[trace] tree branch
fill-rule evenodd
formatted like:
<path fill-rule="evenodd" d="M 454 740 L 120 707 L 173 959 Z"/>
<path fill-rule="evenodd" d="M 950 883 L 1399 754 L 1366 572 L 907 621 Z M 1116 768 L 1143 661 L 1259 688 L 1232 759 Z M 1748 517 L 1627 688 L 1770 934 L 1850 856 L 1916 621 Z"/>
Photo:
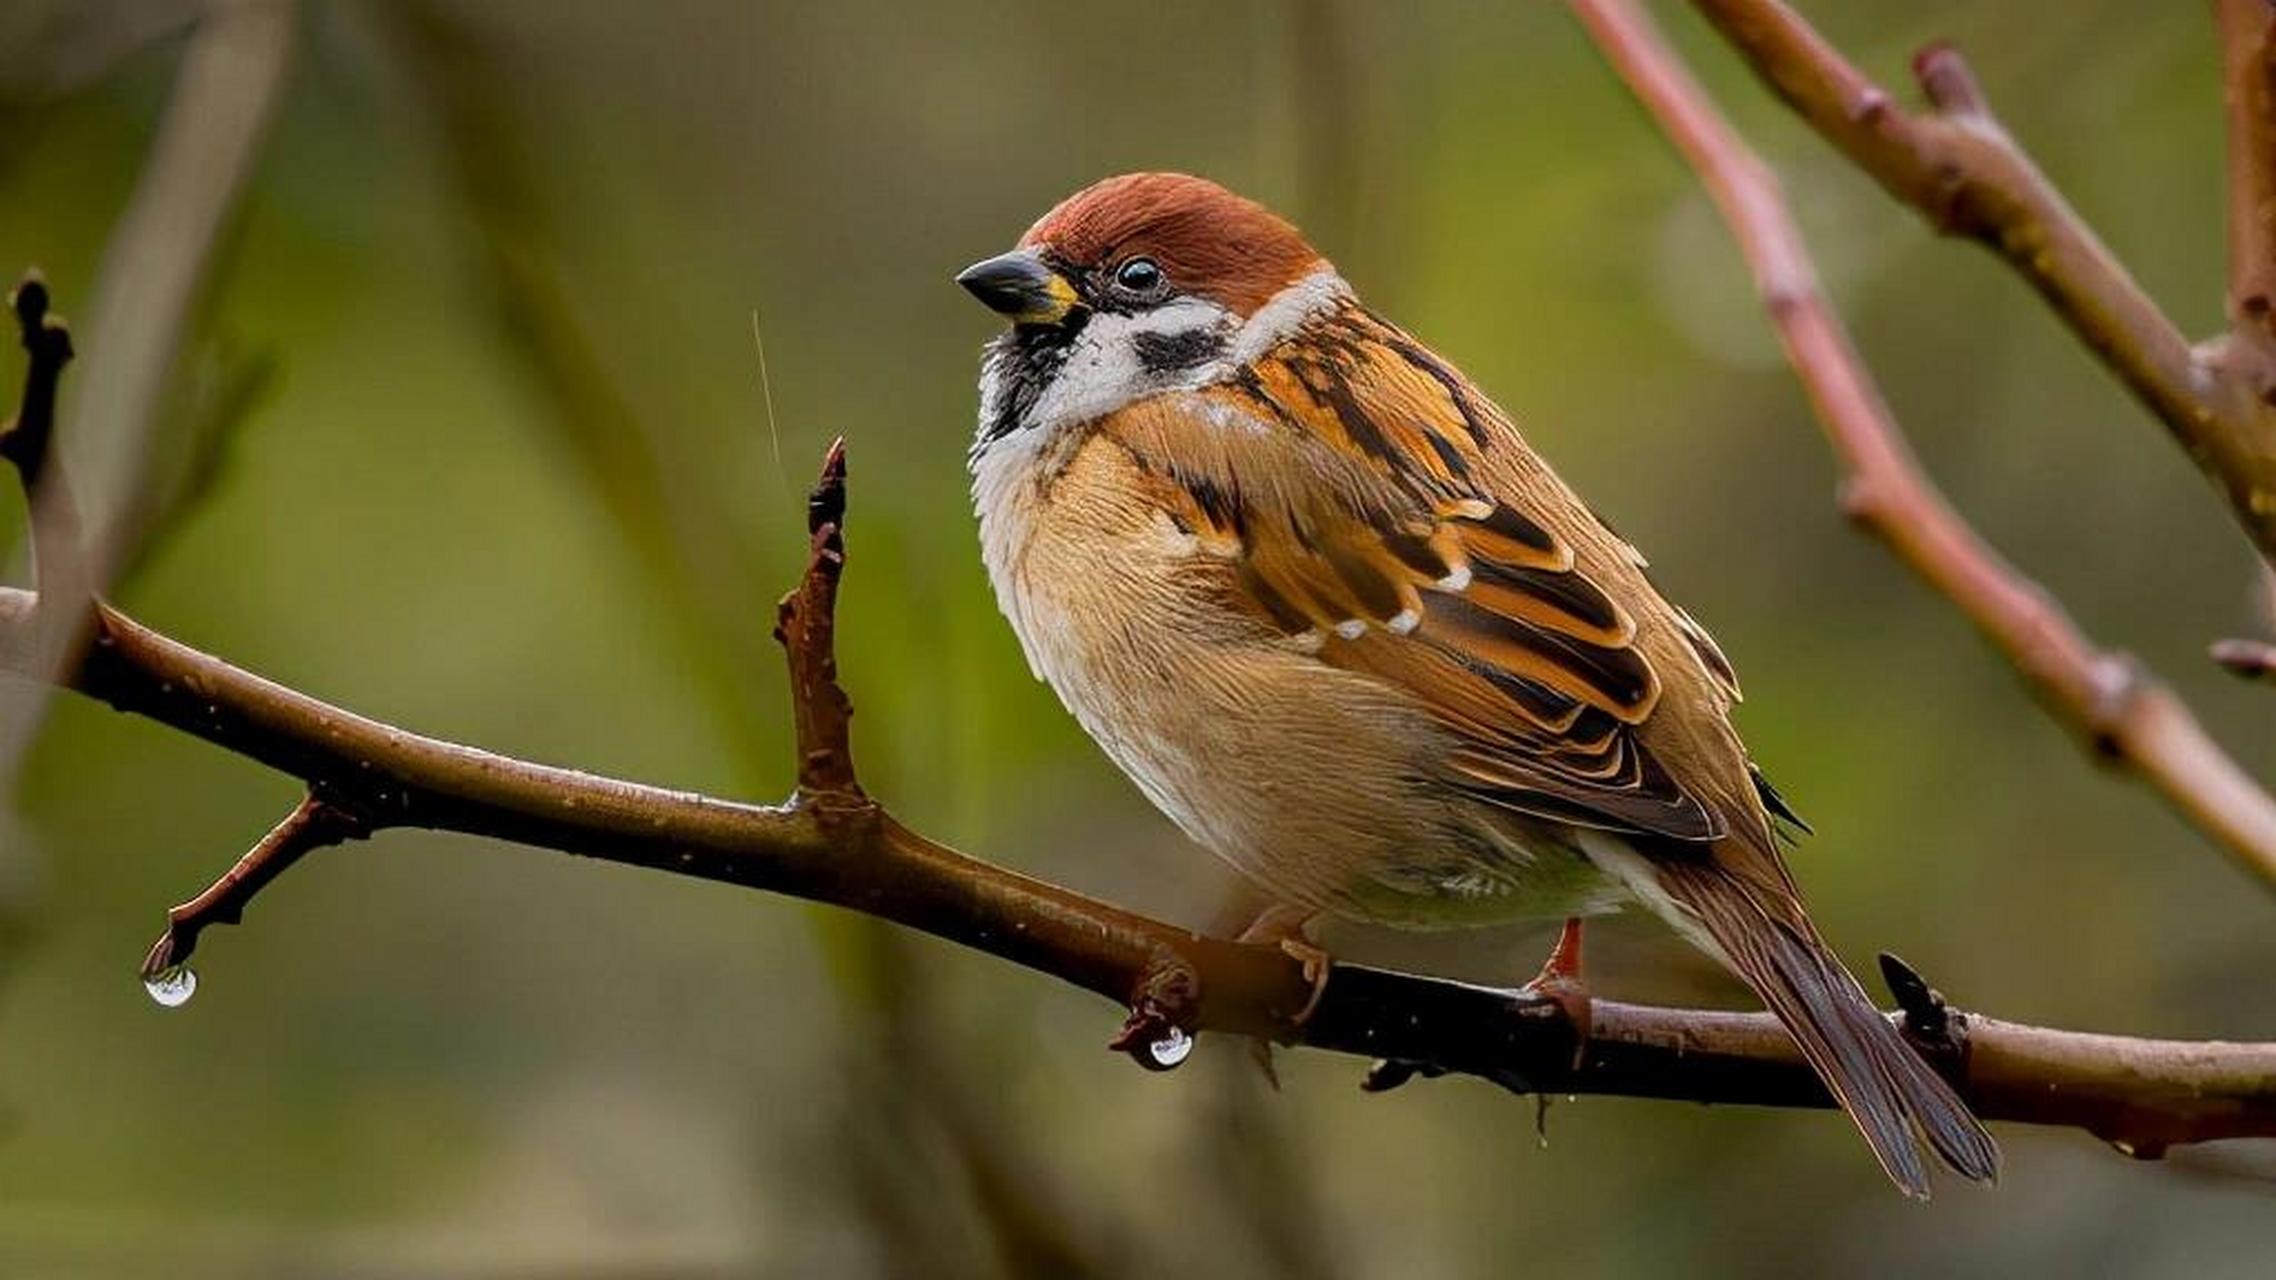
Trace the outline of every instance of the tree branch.
<path fill-rule="evenodd" d="M 1999 122 L 1958 51 L 1934 44 L 1915 57 L 1913 68 L 1930 110 L 1907 112 L 1779 0 L 1692 0 L 1787 104 L 1898 199 L 1915 207 L 1941 232 L 1974 238 L 2001 255 L 2040 292 L 2069 327 L 2157 417 L 2219 489 L 2264 558 L 2276 560 L 2276 414 L 2266 398 L 2276 391 L 2276 365 L 2260 357 L 2260 344 L 2220 340 L 2195 349 L 2056 191 Z M 2270 215 L 2266 202 L 2265 63 L 2256 89 L 2240 99 L 2237 42 L 2231 41 L 2232 127 L 2245 107 L 2254 107 L 2245 138 L 2231 141 L 2232 179 L 2242 166 L 2258 201 L 2241 227 L 2232 219 L 2232 245 L 2257 257 L 2241 280 L 2247 305 L 2276 265 L 2267 255 Z M 2225 20 L 2232 11 L 2267 8 L 2263 0 L 2222 0 Z"/>
<path fill-rule="evenodd" d="M 1232 1032 L 1482 1076 L 1513 1090 L 1816 1107 L 1829 1101 L 1771 1016 L 1594 1002 L 1589 1038 L 1576 1062 L 1574 1029 L 1558 1006 L 1509 991 L 1339 964 L 1313 1019 L 1299 1027 L 1290 1018 L 1309 993 L 1298 965 L 1276 949 L 1209 938 L 956 853 L 901 826 L 857 790 L 800 791 L 784 806 L 746 805 L 502 757 L 384 725 L 252 675 L 165 637 L 104 606 L 71 688 L 308 781 L 347 833 L 416 826 L 470 833 L 845 906 L 1005 958 L 1123 1003 L 1144 1004 L 1181 1029 Z M 2148 1041 L 2051 1030 L 1951 1013 L 1943 1063 L 1984 1116 L 2078 1127 L 2141 1150 L 2205 1139 L 2276 1135 L 2276 1046 Z M 238 913 L 281 862 L 316 843 L 297 836 L 306 804 L 237 869 L 170 919 L 169 940 Z M 804 607 L 826 600 L 841 560 L 818 555 L 806 581 L 785 603 L 793 666 L 819 670 L 823 659 L 795 647 L 824 632 Z M 29 592 L 0 589 L 0 630 L 23 626 L 36 604 Z M 843 738 L 802 742 L 802 759 L 847 759 Z M 179 943 L 157 967 L 187 958 Z"/>
<path fill-rule="evenodd" d="M 236 920 L 259 891 L 311 849 L 401 826 L 457 831 L 836 904 L 974 948 L 1088 989 L 1133 1009 L 1121 1039 L 1149 1066 L 1174 1066 L 1193 1031 L 1225 1031 L 1391 1061 L 1369 1077 L 1381 1087 L 1413 1074 L 1471 1073 L 1517 1092 L 1602 1094 L 1807 1108 L 1831 1103 L 1772 1016 L 1595 1002 L 1585 1031 L 1556 1002 L 1505 990 L 1340 964 L 1308 1021 L 1294 1018 L 1311 993 L 1298 964 L 1275 948 L 1209 938 L 959 854 L 900 825 L 859 788 L 848 736 L 850 706 L 836 680 L 832 642 L 837 584 L 844 567 L 844 451 L 833 447 L 809 507 L 811 554 L 801 585 L 783 600 L 778 617 L 797 705 L 799 787 L 782 806 L 748 805 L 504 757 L 376 722 L 228 665 L 97 604 L 91 641 L 58 680 L 89 697 L 201 738 L 307 783 L 310 796 L 212 887 L 175 910 L 145 965 L 155 995 L 176 1003 L 195 988 L 185 967 L 203 927 Z M 2276 1046 L 2134 1040 L 2020 1026 L 1950 1011 L 1908 970 L 1887 960 L 1909 1035 L 1987 1118 L 2079 1127 L 2144 1155 L 2202 1139 L 2276 1136 Z M 37 622 L 38 595 L 0 587 L 0 640 L 14 640 Z"/>
<path fill-rule="evenodd" d="M 2229 317 L 2238 340 L 2252 344 L 2264 368 L 2276 348 L 2276 8 L 2266 0 L 2217 0 L 2217 17 L 2224 50 L 2224 95 L 2227 119 L 2227 159 L 2229 190 L 2228 236 L 2230 260 Z"/>
<path fill-rule="evenodd" d="M 1820 288 L 1807 249 L 1774 174 L 1731 128 L 1632 0 L 1572 0 L 1572 5 L 1613 65 L 1704 182 L 1741 247 L 1793 366 L 1847 472 L 1844 509 L 1928 583 L 1949 598 L 2008 658 L 2050 709 L 2101 755 L 2135 772 L 2264 883 L 2276 887 L 2276 802 L 2213 741 L 2182 702 L 2129 655 L 2097 648 L 2050 595 L 2008 563 L 1958 515 L 1922 471 L 1878 389 Z M 1924 123 L 1887 109 L 1884 98 L 1780 7 L 1701 0 L 1751 47 L 1773 50 L 1765 64 L 1800 84 L 1774 79 L 1808 114 L 1830 100 L 1853 104 L 1836 113 L 1858 131 L 1856 147 L 1880 162 L 1928 165 L 1907 145 L 1881 139 L 1954 129 L 1962 116 L 1981 129 L 1980 97 L 1955 56 L 1935 51 L 1920 62 L 1933 99 L 1951 115 Z M 2074 220 L 2063 235 L 2076 264 L 2084 254 L 2116 270 Z M 2035 201 L 2055 199 L 2026 169 L 2008 169 L 2033 180 L 2022 188 Z M 1732 12 L 1785 23 L 1771 30 L 1736 22 Z M 2021 163 L 1997 131 L 1993 153 Z M 1897 120 L 1893 136 L 1871 122 Z M 1928 184 L 1931 175 L 1897 175 Z M 2147 325 L 2155 309 L 2134 318 Z"/>

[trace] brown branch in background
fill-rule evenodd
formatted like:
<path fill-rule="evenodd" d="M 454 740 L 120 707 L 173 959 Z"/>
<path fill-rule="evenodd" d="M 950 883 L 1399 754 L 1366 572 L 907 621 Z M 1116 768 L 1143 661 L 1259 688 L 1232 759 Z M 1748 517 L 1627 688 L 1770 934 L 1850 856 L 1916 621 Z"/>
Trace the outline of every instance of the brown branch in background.
<path fill-rule="evenodd" d="M 2276 358 L 2276 8 L 2266 0 L 2217 0 L 2216 11 L 2223 45 L 2229 194 L 2228 239 L 2230 262 L 2229 317 L 2237 338 L 2253 347 L 2265 384 L 2270 360 Z"/>
<path fill-rule="evenodd" d="M 69 425 L 88 531 L 87 553 L 99 591 L 126 550 L 117 544 L 140 496 L 150 451 L 148 441 L 213 260 L 238 209 L 291 63 L 297 20 L 295 0 L 221 0 L 203 5 L 135 190 L 106 249 L 87 329 L 89 370 Z"/>
<path fill-rule="evenodd" d="M 125 213 L 108 243 L 87 335 L 91 375 L 68 420 L 72 481 L 68 496 L 58 484 L 33 507 L 35 548 L 41 524 L 70 527 L 71 594 L 83 600 L 108 590 L 117 569 L 137 554 L 129 536 L 147 506 L 145 488 L 149 443 L 189 319 L 201 295 L 214 251 L 234 217 L 290 62 L 296 22 L 293 0 L 219 0 L 202 6 L 150 153 Z M 9 803 L 18 764 L 44 717 L 44 685 L 0 686 L 0 804 Z M 62 625 L 46 640 L 51 668 L 67 659 L 77 628 Z"/>
<path fill-rule="evenodd" d="M 1620 75 L 1699 174 L 1739 243 L 1797 374 L 1847 472 L 1844 507 L 1924 580 L 1948 597 L 2009 659 L 2053 712 L 2103 755 L 2136 773 L 2264 883 L 2276 887 L 2276 802 L 2210 738 L 2183 703 L 2133 658 L 2097 647 L 2045 591 L 2009 564 L 1953 510 L 1925 474 L 1819 285 L 1807 249 L 1773 173 L 1739 138 L 1632 0 L 1571 0 L 1574 8 Z M 1957 111 L 1975 95 L 1958 87 L 1956 65 L 1937 54 L 1924 60 L 1942 102 Z M 1887 115 L 1861 80 L 1845 88 L 1866 119 Z M 1802 65 L 1847 69 L 1824 50 Z M 1816 40 L 1805 28 L 1780 28 L 1784 41 Z"/>
<path fill-rule="evenodd" d="M 170 916 L 161 972 L 182 959 L 198 929 L 239 915 L 261 887 L 326 838 L 403 827 L 456 831 L 835 904 L 989 953 L 1103 995 L 1170 1029 L 1253 1035 L 1404 1064 L 1373 1078 L 1461 1071 L 1521 1092 L 1601 1094 L 1785 1106 L 1827 1106 L 1830 1100 L 1772 1016 L 1594 1002 L 1585 1033 L 1553 1002 L 1505 990 L 1340 964 L 1307 1021 L 1294 1017 L 1312 994 L 1298 964 L 1278 949 L 1206 937 L 959 854 L 900 825 L 858 789 L 829 642 L 837 579 L 842 572 L 843 454 L 834 450 L 813 506 L 814 549 L 804 581 L 784 602 L 780 626 L 794 683 L 817 707 L 798 717 L 803 786 L 781 807 L 743 804 L 503 757 L 376 722 L 230 666 L 97 605 L 92 641 L 60 679 L 89 697 L 201 738 L 305 782 L 315 797 L 215 888 Z M 1947 1009 L 1902 967 L 1891 970 L 1913 1038 L 1985 1117 L 2080 1127 L 2142 1154 L 2213 1138 L 2276 1137 L 2276 1045 L 2163 1042 L 2096 1036 L 2002 1023 Z M 0 588 L 0 637 L 14 637 L 36 622 L 37 595 Z"/>
<path fill-rule="evenodd" d="M 1902 108 L 1779 0 L 1692 0 L 1787 104 L 1898 199 L 1915 207 L 1940 231 L 1975 238 L 2001 255 L 2040 292 L 2070 328 L 2156 416 L 2217 486 L 2264 558 L 2276 559 L 2276 412 L 2264 398 L 2276 385 L 2258 344 L 2220 340 L 2195 349 L 2051 185 L 1992 113 L 1971 71 L 1955 49 L 1933 45 L 1916 56 L 1913 70 L 1930 108 L 1921 113 Z M 2265 248 L 2265 210 L 2243 232 L 2258 252 Z M 2254 167 L 2266 160 L 2264 124 L 2252 127 Z M 2266 9 L 2263 0 L 2224 0 L 2225 10 Z"/>

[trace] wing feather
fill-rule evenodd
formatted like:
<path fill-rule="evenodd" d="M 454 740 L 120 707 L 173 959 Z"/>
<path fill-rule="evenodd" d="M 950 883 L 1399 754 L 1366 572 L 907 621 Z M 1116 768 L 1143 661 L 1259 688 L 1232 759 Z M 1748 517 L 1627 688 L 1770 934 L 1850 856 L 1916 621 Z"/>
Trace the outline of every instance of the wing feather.
<path fill-rule="evenodd" d="M 1233 595 L 1259 620 L 1314 650 L 1322 661 L 1375 676 L 1414 693 L 1458 738 L 1447 767 L 1452 782 L 1491 804 L 1555 821 L 1706 842 L 1728 834 L 1732 795 L 1755 796 L 1734 736 L 1727 740 L 1739 777 L 1656 714 L 1674 681 L 1681 696 L 1720 711 L 1736 696 L 1736 679 L 1703 629 L 1650 590 L 1638 557 L 1522 449 L 1513 426 L 1459 375 L 1393 327 L 1360 311 L 1321 318 L 1299 343 L 1282 345 L 1221 386 L 1143 402 L 1115 414 L 1109 429 L 1161 487 L 1160 500 L 1205 549 L 1235 564 Z M 1641 602 L 1655 625 L 1647 628 L 1631 602 Z"/>

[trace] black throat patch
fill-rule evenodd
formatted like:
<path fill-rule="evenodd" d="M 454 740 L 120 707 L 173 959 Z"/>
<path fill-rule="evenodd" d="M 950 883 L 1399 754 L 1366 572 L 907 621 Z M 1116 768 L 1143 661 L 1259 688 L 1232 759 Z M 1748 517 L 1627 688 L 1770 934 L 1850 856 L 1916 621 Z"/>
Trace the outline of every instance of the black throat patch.
<path fill-rule="evenodd" d="M 1076 337 L 1087 322 L 1088 311 L 1079 311 L 1061 326 L 1014 326 L 986 345 L 983 363 L 984 375 L 993 385 L 996 392 L 992 415 L 982 424 L 976 450 L 1019 429 L 1027 421 L 1031 410 L 1065 365 Z"/>

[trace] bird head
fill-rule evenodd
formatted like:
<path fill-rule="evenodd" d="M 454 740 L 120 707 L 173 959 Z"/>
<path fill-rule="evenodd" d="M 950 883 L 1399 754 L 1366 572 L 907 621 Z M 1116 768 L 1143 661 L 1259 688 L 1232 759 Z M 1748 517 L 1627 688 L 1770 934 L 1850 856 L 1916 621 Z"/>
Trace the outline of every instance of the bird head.
<path fill-rule="evenodd" d="M 989 349 L 981 443 L 1031 427 L 1048 427 L 1088 421 L 1146 395 L 1220 380 L 1288 333 L 1323 302 L 1348 296 L 1333 269 L 1290 222 L 1204 178 L 1171 173 L 1139 173 L 1105 179 L 1064 200 L 1034 224 L 1011 251 L 976 263 L 958 275 L 958 282 L 1011 326 Z"/>

